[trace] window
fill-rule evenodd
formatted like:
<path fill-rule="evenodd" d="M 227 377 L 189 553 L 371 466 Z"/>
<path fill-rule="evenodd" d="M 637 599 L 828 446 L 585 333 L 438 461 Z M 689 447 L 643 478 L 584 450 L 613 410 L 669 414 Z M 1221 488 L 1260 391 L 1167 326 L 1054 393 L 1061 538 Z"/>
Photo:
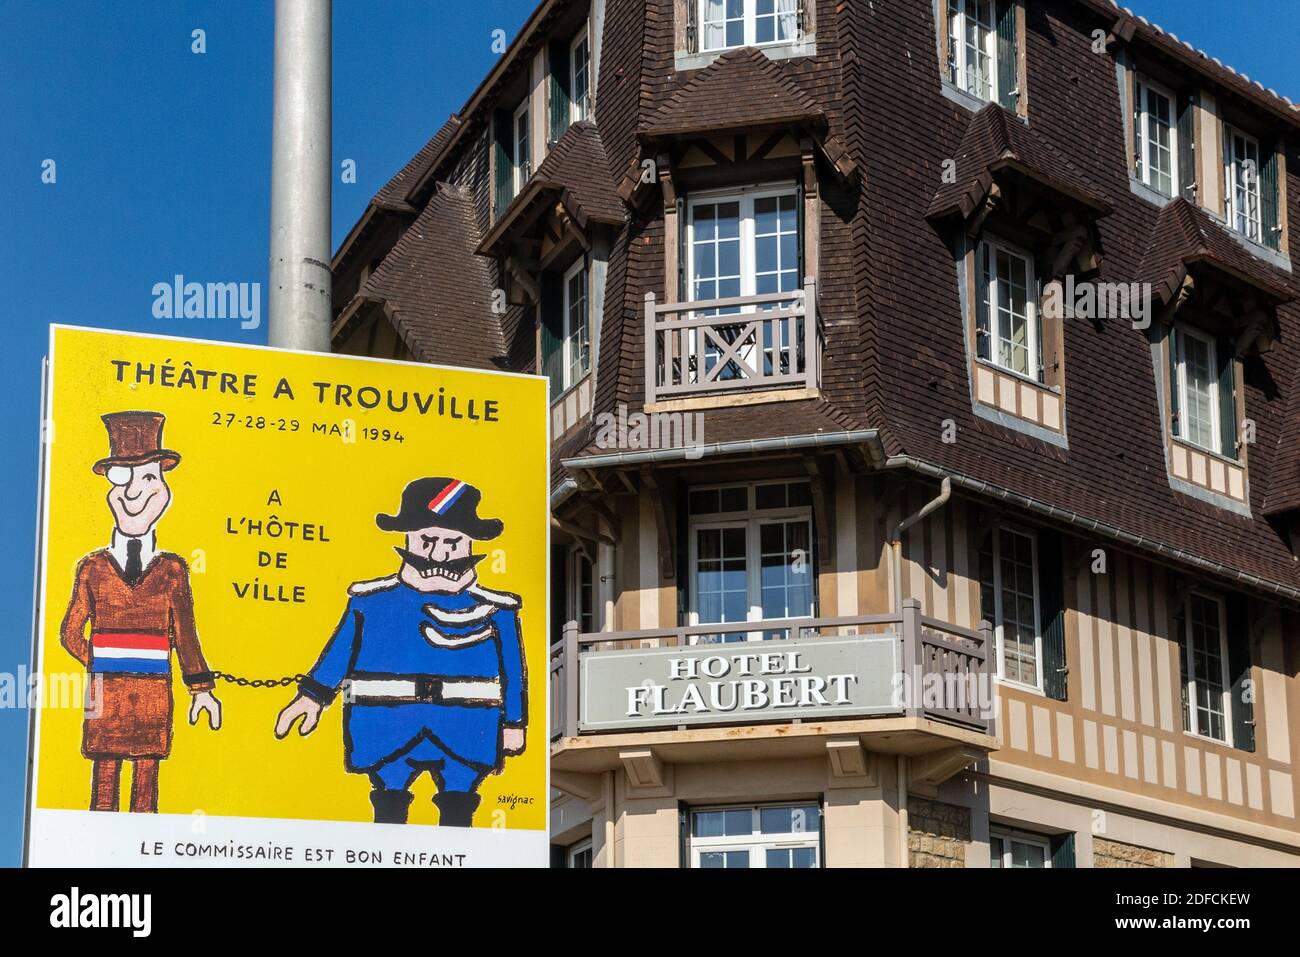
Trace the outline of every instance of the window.
<path fill-rule="evenodd" d="M 783 805 L 694 809 L 690 811 L 690 842 L 691 866 L 699 868 L 816 868 L 820 866 L 820 808 L 815 804 Z"/>
<path fill-rule="evenodd" d="M 688 298 L 693 301 L 741 297 L 793 291 L 800 288 L 800 236 L 797 193 L 793 185 L 778 185 L 724 193 L 701 193 L 690 198 L 686 245 Z M 802 367 L 802 318 L 793 322 L 777 321 L 763 323 L 759 334 L 762 344 L 764 374 L 777 375 Z M 712 341 L 702 347 L 706 369 L 695 373 L 711 373 L 722 352 Z M 720 380 L 739 379 L 745 372 L 733 360 L 715 376 Z M 701 311 L 700 316 L 740 313 L 740 305 Z M 742 349 L 739 359 L 756 366 L 752 349 Z M 723 328 L 723 336 L 741 334 L 741 326 Z M 768 309 L 784 304 L 775 302 L 764 305 Z M 700 353 L 692 343 L 691 353 Z"/>
<path fill-rule="evenodd" d="M 990 833 L 990 849 L 991 867 L 996 868 L 1050 868 L 1052 864 L 1051 844 L 1048 838 L 1022 832 L 994 828 Z"/>
<path fill-rule="evenodd" d="M 596 612 L 595 566 L 590 557 L 582 549 L 575 547 L 570 551 L 570 557 L 567 619 L 578 623 L 579 633 L 590 634 L 599 630 L 598 620 Z"/>
<path fill-rule="evenodd" d="M 800 38 L 803 4 L 810 0 L 689 0 L 699 3 L 699 18 L 701 37 L 701 50 L 706 52 L 738 47 L 795 41 Z"/>
<path fill-rule="evenodd" d="M 569 58 L 571 99 L 570 106 L 570 121 L 575 122 L 587 119 L 591 114 L 590 63 L 589 33 L 585 29 L 580 32 L 571 45 Z"/>
<path fill-rule="evenodd" d="M 570 847 L 567 853 L 567 867 L 573 869 L 588 869 L 593 867 L 593 841 L 589 838 Z"/>
<path fill-rule="evenodd" d="M 1253 137 L 1231 127 L 1225 127 L 1225 149 L 1227 216 L 1228 223 L 1235 230 L 1248 238 L 1258 242 L 1263 242 L 1261 203 L 1260 172 L 1261 156 L 1259 142 Z"/>
<path fill-rule="evenodd" d="M 997 100 L 997 59 L 996 0 L 948 0 L 948 23 L 949 79 L 955 86 L 978 99 L 989 102 Z"/>
<path fill-rule="evenodd" d="M 1032 534 L 1008 528 L 995 528 L 984 540 L 980 552 L 981 607 L 983 616 L 993 624 L 997 656 L 997 674 L 1000 679 L 1038 690 L 1042 689 L 1042 658 L 1036 540 Z"/>
<path fill-rule="evenodd" d="M 693 489 L 689 495 L 690 529 L 690 625 L 788 619 L 813 616 L 815 606 L 810 489 L 804 481 Z M 696 637 L 698 643 L 734 642 L 785 637 L 788 629 L 727 632 Z"/>
<path fill-rule="evenodd" d="M 978 249 L 977 272 L 981 294 L 978 305 L 977 338 L 977 356 L 1007 371 L 1042 382 L 1045 376 L 1041 358 L 1041 331 L 1036 280 L 1033 261 L 1027 254 L 999 241 L 985 240 Z"/>
<path fill-rule="evenodd" d="M 588 299 L 588 272 L 585 259 L 580 259 L 564 276 L 564 294 L 563 359 L 565 374 L 563 388 L 570 388 L 590 372 L 591 353 Z"/>
<path fill-rule="evenodd" d="M 529 111 L 530 99 L 526 97 L 515 113 L 513 121 L 514 153 L 513 157 L 514 167 L 514 192 L 517 196 L 532 174 L 530 123 Z"/>
<path fill-rule="evenodd" d="M 1193 591 L 1188 595 L 1183 613 L 1182 658 L 1183 694 L 1183 722 L 1185 731 L 1230 744 L 1229 724 L 1225 717 L 1230 713 L 1226 616 L 1224 603 L 1217 598 Z"/>
<path fill-rule="evenodd" d="M 1176 413 L 1173 423 L 1173 434 L 1182 440 L 1216 453 L 1221 449 L 1220 402 L 1216 343 L 1212 337 L 1184 325 L 1176 325 L 1171 339 L 1172 361 L 1174 370 L 1173 387 L 1178 391 L 1175 400 Z"/>
<path fill-rule="evenodd" d="M 1174 97 L 1168 90 L 1145 78 L 1138 78 L 1136 86 L 1137 177 L 1146 185 L 1166 196 L 1172 197 L 1178 195 L 1177 170 L 1177 126 L 1174 110 Z"/>

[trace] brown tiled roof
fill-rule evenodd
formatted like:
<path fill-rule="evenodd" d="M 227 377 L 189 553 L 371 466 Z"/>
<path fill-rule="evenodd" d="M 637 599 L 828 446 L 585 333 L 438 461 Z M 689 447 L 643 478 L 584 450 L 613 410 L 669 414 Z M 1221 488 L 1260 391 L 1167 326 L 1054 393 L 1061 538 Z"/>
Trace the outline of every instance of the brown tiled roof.
<path fill-rule="evenodd" d="M 692 438 L 707 450 L 712 446 L 780 439 L 799 436 L 834 435 L 861 429 L 861 424 L 843 410 L 821 399 L 813 398 L 756 405 L 736 406 L 685 412 L 683 416 L 701 415 L 698 433 L 692 431 Z M 582 467 L 574 461 L 624 452 L 645 451 L 640 449 L 607 448 L 595 443 L 597 428 L 593 425 L 586 444 L 569 459 L 573 467 Z"/>
<path fill-rule="evenodd" d="M 558 200 L 581 229 L 595 223 L 621 227 L 626 218 L 624 205 L 615 188 L 600 135 L 594 123 L 584 120 L 572 124 L 555 144 L 524 187 L 498 219 L 479 247 L 481 254 L 496 254 L 502 239 L 520 226 L 532 221 L 549 203 Z"/>
<path fill-rule="evenodd" d="M 1189 267 L 1203 263 L 1256 289 L 1274 303 L 1288 302 L 1295 298 L 1289 287 L 1289 280 L 1274 266 L 1253 255 L 1207 212 L 1182 197 L 1165 206 L 1156 221 L 1140 271 L 1141 280 L 1152 284 L 1154 293 L 1160 303 L 1168 303 L 1181 286 Z"/>
<path fill-rule="evenodd" d="M 1027 177 L 1055 193 L 1091 209 L 1096 215 L 1108 212 L 1107 204 L 1088 183 L 1087 177 L 1062 153 L 1041 137 L 1024 122 L 997 104 L 988 104 L 970 120 L 955 156 L 956 176 L 954 182 L 941 184 L 926 212 L 927 218 L 938 218 L 955 212 L 967 218 L 986 197 L 997 175 L 1005 169 Z"/>
<path fill-rule="evenodd" d="M 625 208 L 615 188 L 604 146 L 595 124 L 587 119 L 572 124 L 550 151 L 535 173 L 536 181 L 561 192 L 567 209 L 584 224 L 590 221 L 621 226 L 625 219 Z"/>
<path fill-rule="evenodd" d="M 1266 516 L 1276 516 L 1300 510 L 1300 368 L 1291 384 L 1281 430 L 1271 470 L 1267 496 L 1263 511 Z"/>
<path fill-rule="evenodd" d="M 435 195 L 359 291 L 359 298 L 383 302 L 395 328 L 417 359 L 427 362 L 496 369 L 506 349 L 500 323 L 490 308 L 493 283 L 487 260 L 475 254 L 478 236 L 473 200 L 468 190 L 440 183 Z"/>
<path fill-rule="evenodd" d="M 717 133 L 754 127 L 800 123 L 824 124 L 826 111 L 772 60 L 757 49 L 746 47 L 723 53 L 665 101 L 640 130 L 642 138 L 655 138 L 701 132 Z"/>
<path fill-rule="evenodd" d="M 867 70 L 848 76 L 846 93 L 875 111 L 851 146 L 864 168 L 863 238 L 855 250 L 854 272 L 864 277 L 863 344 L 865 375 L 888 451 L 985 484 L 992 498 L 1021 496 L 1033 499 L 1084 526 L 1094 523 L 1124 530 L 1130 542 L 1291 589 L 1300 588 L 1300 572 L 1285 541 L 1262 515 L 1264 496 L 1286 421 L 1285 391 L 1296 380 L 1300 311 L 1293 302 L 1277 308 L 1283 347 L 1251 360 L 1244 378 L 1247 414 L 1257 422 L 1259 441 L 1250 448 L 1250 517 L 1174 491 L 1169 480 L 1155 374 L 1147 334 L 1123 324 L 1064 323 L 1066 449 L 977 416 L 972 408 L 966 336 L 957 272 L 944 233 L 925 220 L 946 158 L 958 156 L 971 122 L 962 108 L 941 94 L 938 79 L 917 81 L 917 50 L 933 40 L 934 21 L 928 4 L 892 5 L 890 17 L 863 15 L 852 21 L 855 36 L 870 37 Z M 1030 120 L 1033 132 L 1083 175 L 1114 212 L 1096 223 L 1102 255 L 1099 282 L 1132 282 L 1139 274 L 1161 209 L 1131 193 L 1123 115 L 1113 62 L 1091 51 L 1092 15 L 1075 2 L 1037 2 L 1026 35 L 1026 58 L 1045 67 L 1031 74 Z M 957 442 L 944 442 L 944 422 L 955 425 Z M 874 198 L 871 183 L 888 184 L 887 197 Z M 1300 180 L 1291 171 L 1289 188 L 1295 196 Z"/>
<path fill-rule="evenodd" d="M 408 193 L 426 171 L 434 165 L 461 124 L 458 117 L 453 114 L 415 156 L 376 193 L 371 202 L 376 207 L 402 212 L 415 212 L 408 200 Z"/>

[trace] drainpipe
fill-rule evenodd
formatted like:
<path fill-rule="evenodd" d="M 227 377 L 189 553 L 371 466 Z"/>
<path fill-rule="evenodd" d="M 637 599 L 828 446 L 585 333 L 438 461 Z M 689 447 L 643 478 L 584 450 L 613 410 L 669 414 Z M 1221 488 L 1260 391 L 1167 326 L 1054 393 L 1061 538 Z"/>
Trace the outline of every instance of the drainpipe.
<path fill-rule="evenodd" d="M 605 867 L 615 868 L 619 865 L 615 859 L 616 836 L 614 811 L 615 791 L 615 771 L 606 771 L 603 776 L 602 785 L 602 798 L 604 805 L 604 817 L 603 828 L 605 847 Z"/>
<path fill-rule="evenodd" d="M 898 819 L 899 823 L 899 867 L 908 868 L 910 864 L 908 839 L 909 829 L 908 790 L 907 778 L 908 766 L 907 756 L 903 754 L 897 754 Z"/>
<path fill-rule="evenodd" d="M 894 611 L 901 614 L 903 597 L 902 592 L 902 534 L 950 501 L 952 487 L 951 479 L 945 476 L 942 480 L 940 493 L 937 497 L 926 504 L 917 512 L 899 522 L 889 534 L 889 541 L 892 565 L 893 601 Z"/>
<path fill-rule="evenodd" d="M 901 520 L 891 531 L 889 537 L 894 611 L 901 615 L 903 607 L 902 580 L 902 534 L 942 507 L 950 500 L 952 488 L 951 479 L 945 476 L 942 480 L 940 494 L 912 515 Z M 908 799 L 908 757 L 900 753 L 897 757 L 897 778 L 899 837 L 899 866 L 906 869 L 909 865 L 908 838 L 909 822 Z"/>

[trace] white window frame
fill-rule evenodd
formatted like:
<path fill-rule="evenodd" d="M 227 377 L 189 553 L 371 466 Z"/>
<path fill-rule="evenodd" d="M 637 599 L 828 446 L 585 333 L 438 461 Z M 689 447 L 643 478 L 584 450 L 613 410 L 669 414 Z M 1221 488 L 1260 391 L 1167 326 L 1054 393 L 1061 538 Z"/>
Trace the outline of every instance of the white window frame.
<path fill-rule="evenodd" d="M 589 118 L 594 94 L 589 29 L 585 27 L 572 40 L 569 49 L 569 59 L 570 123 L 576 122 Z M 585 76 L 586 92 L 585 97 L 586 101 L 585 106 L 581 105 L 575 94 L 578 86 L 579 64 L 577 53 L 581 46 L 584 50 L 582 72 Z"/>
<path fill-rule="evenodd" d="M 765 525 L 804 521 L 807 525 L 809 550 L 806 561 L 812 600 L 810 614 L 815 616 L 817 595 L 813 549 L 815 545 L 812 506 L 789 506 L 782 508 L 757 508 L 757 489 L 761 486 L 799 484 L 799 479 L 781 479 L 748 483 L 734 482 L 692 486 L 690 491 L 743 487 L 747 489 L 747 509 L 742 512 L 710 513 L 688 516 L 689 625 L 716 624 L 701 620 L 699 613 L 698 572 L 699 566 L 698 531 L 744 527 L 746 539 L 746 564 L 747 622 L 763 622 L 762 599 L 761 528 Z M 742 629 L 734 627 L 732 622 L 719 623 L 719 634 L 740 634 Z M 745 630 L 745 641 L 764 641 L 764 632 Z M 693 644 L 699 637 L 692 637 Z"/>
<path fill-rule="evenodd" d="M 1175 323 L 1171 346 L 1173 353 L 1171 360 L 1175 365 L 1175 375 L 1178 391 L 1178 410 L 1179 418 L 1174 436 L 1182 443 L 1220 456 L 1222 451 L 1221 398 L 1219 392 L 1219 367 L 1218 344 L 1212 336 L 1186 323 Z M 1196 339 L 1208 347 L 1210 374 L 1210 403 L 1211 445 L 1205 445 L 1192 439 L 1188 427 L 1188 414 L 1191 407 L 1187 373 L 1187 363 L 1182 341 L 1184 336 Z"/>
<path fill-rule="evenodd" d="M 688 809 L 687 816 L 688 839 L 690 847 L 690 867 L 700 868 L 700 855 L 705 852 L 748 851 L 751 869 L 766 868 L 766 850 L 811 848 L 814 853 L 814 869 L 822 866 L 821 829 L 804 832 L 807 836 L 795 838 L 792 834 L 762 834 L 760 828 L 761 812 L 766 809 L 795 808 L 815 805 L 816 801 L 785 801 L 775 803 L 708 806 L 693 806 Z M 748 809 L 752 813 L 751 834 L 746 836 L 695 837 L 693 823 L 696 812 L 716 812 Z M 825 810 L 818 808 L 819 817 Z"/>
<path fill-rule="evenodd" d="M 996 658 L 996 681 L 1007 685 L 1044 694 L 1044 674 L 1041 593 L 1038 535 L 1034 530 L 1014 525 L 994 525 L 989 533 L 992 541 L 994 606 L 992 620 Z M 1002 549 L 1001 535 L 1004 531 L 1029 539 L 1031 548 L 1034 618 L 1033 624 L 1036 683 L 1032 685 L 1005 676 L 1004 637 Z M 989 609 L 983 609 L 983 613 L 987 616 Z"/>
<path fill-rule="evenodd" d="M 1225 123 L 1225 209 L 1227 221 L 1230 228 L 1254 242 L 1264 242 L 1261 172 L 1263 153 L 1259 138 L 1235 127 Z M 1245 143 L 1247 154 L 1253 145 L 1255 156 L 1253 173 L 1246 174 L 1246 201 L 1254 200 L 1254 215 L 1247 209 L 1245 214 L 1246 230 L 1238 229 L 1238 217 L 1242 212 L 1238 205 L 1237 190 L 1241 171 L 1250 160 L 1248 156 L 1239 159 L 1236 148 L 1238 137 Z"/>
<path fill-rule="evenodd" d="M 992 863 L 992 843 L 994 839 L 1003 841 L 1004 852 L 1001 858 L 1001 869 L 1014 869 L 1010 862 L 1014 859 L 1013 854 L 1012 843 L 1036 846 L 1044 849 L 1044 869 L 1050 869 L 1052 865 L 1052 856 L 1051 839 L 1042 835 L 1001 827 L 991 827 L 990 832 L 990 854 Z"/>
<path fill-rule="evenodd" d="M 779 21 L 782 12 L 778 9 L 783 1 L 789 4 L 794 8 L 785 14 L 794 17 L 794 36 L 763 41 L 757 40 L 757 0 L 743 0 L 743 39 L 740 44 L 728 45 L 725 38 L 727 20 L 723 19 L 723 45 L 711 47 L 706 45 L 706 22 L 709 0 L 687 0 L 696 4 L 698 47 L 701 53 L 712 53 L 749 46 L 759 47 L 798 43 L 802 38 L 802 25 L 800 21 L 800 14 L 804 5 L 816 0 L 773 0 L 773 9 Z"/>
<path fill-rule="evenodd" d="M 995 103 L 1000 102 L 997 25 L 997 0 L 987 0 L 989 7 L 992 18 L 985 41 L 989 67 L 987 97 L 981 91 L 968 88 L 965 78 L 969 64 L 968 48 L 965 39 L 967 30 L 968 8 L 971 3 L 980 4 L 986 0 L 948 0 L 948 22 L 944 28 L 948 30 L 949 81 L 960 90 L 982 101 Z"/>
<path fill-rule="evenodd" d="M 1153 190 L 1173 198 L 1179 196 L 1182 186 L 1179 182 L 1179 152 L 1177 99 L 1170 89 L 1144 75 L 1138 74 L 1135 81 L 1135 93 L 1137 100 L 1137 174 L 1140 181 Z M 1155 184 L 1155 176 L 1149 162 L 1150 124 L 1154 121 L 1148 98 L 1151 94 L 1164 98 L 1169 103 L 1169 169 L 1170 191 L 1166 192 Z"/>
<path fill-rule="evenodd" d="M 591 373 L 591 305 L 590 274 L 584 257 L 579 257 L 577 261 L 566 271 L 563 278 L 561 359 L 563 368 L 563 388 L 567 391 Z M 577 330 L 573 325 L 571 309 L 573 303 L 570 297 L 571 280 L 580 273 L 585 275 L 582 287 L 584 300 L 583 319 L 586 333 L 587 355 L 585 365 L 578 371 L 574 371 L 575 353 L 574 336 Z"/>
<path fill-rule="evenodd" d="M 982 239 L 976 261 L 977 278 L 980 283 L 978 294 L 988 302 L 987 312 L 989 340 L 989 358 L 983 361 L 1010 375 L 1041 385 L 1045 372 L 1041 358 L 1042 321 L 1038 296 L 1038 281 L 1035 258 L 1027 250 L 997 238 L 987 237 Z M 1001 327 L 1000 292 L 995 255 L 1000 252 L 1020 260 L 1026 265 L 1026 307 L 1028 372 L 1021 372 L 1001 361 Z M 990 267 L 987 276 L 979 274 L 980 254 Z"/>
<path fill-rule="evenodd" d="M 702 191 L 688 195 L 686 233 L 686 253 L 687 301 L 695 301 L 695 211 L 698 206 L 737 202 L 740 208 L 740 296 L 755 296 L 757 283 L 755 203 L 761 199 L 792 197 L 798 204 L 798 185 L 791 180 L 737 188 Z M 796 234 L 796 247 L 804 238 Z M 801 287 L 804 277 L 796 277 Z"/>
<path fill-rule="evenodd" d="M 1183 660 L 1186 676 L 1186 686 L 1183 693 L 1187 696 L 1185 732 L 1199 738 L 1228 746 L 1233 747 L 1232 687 L 1230 677 L 1226 604 L 1221 596 L 1206 591 L 1190 590 L 1185 598 L 1183 611 L 1184 625 L 1181 637 Z M 1223 737 L 1216 737 L 1200 729 L 1196 694 L 1198 677 L 1195 670 L 1195 657 L 1192 644 L 1192 601 L 1194 597 L 1214 603 L 1218 612 L 1218 628 L 1219 632 L 1223 725 L 1224 732 Z"/>
<path fill-rule="evenodd" d="M 513 151 L 514 170 L 513 177 L 514 195 L 518 196 L 532 174 L 532 141 L 533 137 L 531 109 L 531 97 L 525 96 L 524 100 L 515 111 L 512 118 L 511 139 Z M 524 120 L 524 132 L 527 140 L 520 141 L 520 118 Z"/>
<path fill-rule="evenodd" d="M 569 869 L 577 869 L 575 862 L 584 853 L 590 855 L 591 863 L 585 866 L 590 869 L 594 864 L 594 860 L 593 839 L 589 837 L 572 845 L 566 849 L 566 864 Z"/>

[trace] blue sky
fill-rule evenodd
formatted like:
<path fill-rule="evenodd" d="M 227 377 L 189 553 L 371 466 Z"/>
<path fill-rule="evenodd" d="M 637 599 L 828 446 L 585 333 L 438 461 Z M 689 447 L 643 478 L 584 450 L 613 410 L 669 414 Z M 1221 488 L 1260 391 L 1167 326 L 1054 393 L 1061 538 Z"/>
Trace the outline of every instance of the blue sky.
<path fill-rule="evenodd" d="M 194 281 L 266 282 L 273 5 L 261 3 L 64 0 L 5 0 L 0 14 L 0 193 L 0 326 L 5 332 L 4 382 L 11 405 L 0 421 L 0 444 L 9 450 L 8 466 L 0 473 L 1 569 L 10 586 L 0 592 L 0 672 L 26 665 L 30 647 L 40 366 L 51 322 L 261 343 L 266 330 L 243 331 L 233 320 L 160 320 L 152 317 L 152 286 L 179 273 Z M 454 5 L 444 0 L 336 0 L 334 7 L 334 162 L 356 161 L 357 184 L 334 183 L 333 232 L 337 244 L 373 194 L 464 101 L 494 60 L 491 31 L 502 28 L 512 37 L 532 9 L 531 0 L 484 0 Z M 1293 52 L 1300 30 L 1268 0 L 1128 0 L 1135 11 L 1269 86 L 1300 101 L 1300 66 Z M 26 711 L 0 708 L 0 865 L 17 863 L 21 836 Z M 191 53 L 191 32 L 206 30 L 206 53 Z M 56 161 L 57 182 L 41 183 L 42 162 Z"/>

